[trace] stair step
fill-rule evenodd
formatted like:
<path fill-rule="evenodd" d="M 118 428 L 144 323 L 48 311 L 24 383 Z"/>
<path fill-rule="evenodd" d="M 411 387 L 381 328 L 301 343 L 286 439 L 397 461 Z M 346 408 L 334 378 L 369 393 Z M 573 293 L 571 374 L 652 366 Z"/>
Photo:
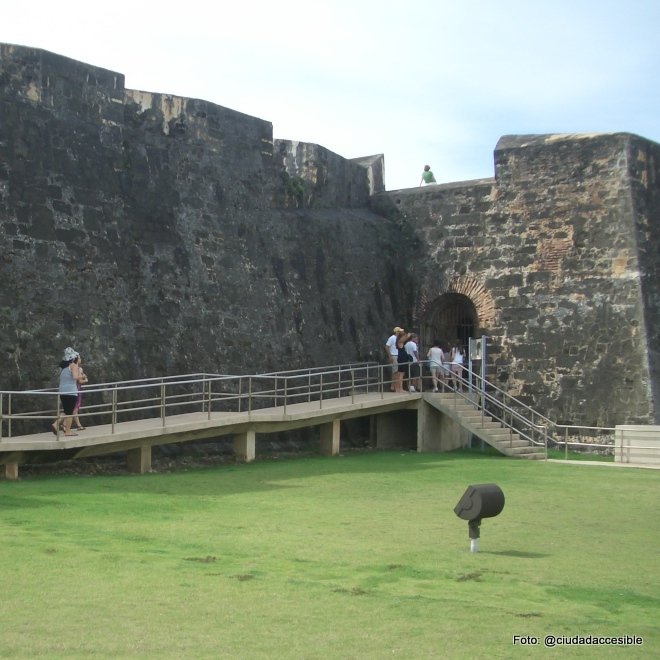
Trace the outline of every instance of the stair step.
<path fill-rule="evenodd" d="M 502 428 L 500 423 L 495 421 L 488 417 L 483 417 L 479 415 L 461 415 L 462 419 L 471 423 L 479 425 L 483 424 L 485 427 L 496 428 Z"/>
<path fill-rule="evenodd" d="M 434 397 L 456 415 L 465 426 L 469 425 L 477 435 L 482 435 L 483 439 L 500 452 L 511 457 L 535 460 L 541 460 L 546 458 L 544 451 L 501 424 L 491 416 L 483 413 L 477 404 L 451 393 L 437 393 Z"/>
<path fill-rule="evenodd" d="M 497 439 L 491 438 L 491 441 L 499 447 L 506 448 L 526 448 L 530 446 L 528 442 L 524 440 L 519 438 L 508 439 Z"/>
<path fill-rule="evenodd" d="M 510 448 L 506 448 L 508 452 L 518 455 L 527 455 L 539 452 L 538 448 L 532 448 L 528 445 L 526 446 L 522 446 Z"/>
<path fill-rule="evenodd" d="M 489 436 L 495 440 L 500 441 L 507 441 L 510 439 L 515 440 L 519 440 L 522 438 L 516 433 L 511 433 L 506 429 L 499 427 L 497 429 L 493 428 L 492 430 L 489 430 Z M 527 445 L 528 443 L 526 440 L 525 442 Z"/>

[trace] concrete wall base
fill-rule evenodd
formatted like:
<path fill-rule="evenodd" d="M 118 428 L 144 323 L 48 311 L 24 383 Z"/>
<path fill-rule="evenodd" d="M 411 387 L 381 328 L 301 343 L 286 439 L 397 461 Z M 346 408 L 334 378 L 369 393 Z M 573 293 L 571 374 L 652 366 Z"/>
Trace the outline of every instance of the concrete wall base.
<path fill-rule="evenodd" d="M 413 449 L 417 447 L 416 411 L 403 410 L 389 413 L 383 413 L 376 416 L 376 447 L 379 449 Z"/>
<path fill-rule="evenodd" d="M 660 466 L 660 425 L 616 425 L 615 430 L 615 463 L 627 463 Z"/>

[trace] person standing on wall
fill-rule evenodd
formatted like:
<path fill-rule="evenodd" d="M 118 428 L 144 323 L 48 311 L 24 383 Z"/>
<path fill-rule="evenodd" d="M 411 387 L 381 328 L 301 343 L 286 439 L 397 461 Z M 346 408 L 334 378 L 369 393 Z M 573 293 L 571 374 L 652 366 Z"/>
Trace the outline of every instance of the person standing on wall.
<path fill-rule="evenodd" d="M 421 384 L 418 345 L 418 335 L 414 333 L 411 333 L 405 345 L 405 349 L 410 359 L 410 375 L 409 386 L 408 388 L 410 392 L 421 391 Z"/>
<path fill-rule="evenodd" d="M 437 183 L 433 173 L 429 165 L 425 165 L 422 173 L 420 182 L 419 186 L 433 184 Z"/>
<path fill-rule="evenodd" d="M 400 335 L 405 333 L 404 329 L 398 326 L 393 328 L 393 334 L 388 339 L 384 347 L 388 363 L 390 364 L 391 374 L 392 378 L 390 382 L 390 391 L 396 391 L 396 386 L 395 382 L 398 371 L 398 355 L 397 340 Z"/>

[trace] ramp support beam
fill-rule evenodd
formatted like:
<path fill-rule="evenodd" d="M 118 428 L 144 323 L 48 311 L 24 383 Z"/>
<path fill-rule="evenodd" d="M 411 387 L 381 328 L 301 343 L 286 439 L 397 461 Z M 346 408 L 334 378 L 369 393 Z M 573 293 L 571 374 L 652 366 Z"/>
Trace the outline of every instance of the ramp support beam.
<path fill-rule="evenodd" d="M 127 451 L 127 465 L 129 473 L 144 474 L 151 471 L 151 445 L 144 445 Z"/>
<path fill-rule="evenodd" d="M 18 480 L 18 463 L 15 462 L 5 463 L 5 478 L 9 480 Z"/>
<path fill-rule="evenodd" d="M 233 448 L 237 459 L 247 462 L 252 462 L 255 458 L 255 439 L 256 433 L 250 430 L 244 433 L 234 435 L 233 444 Z"/>
<path fill-rule="evenodd" d="M 332 421 L 321 425 L 320 428 L 320 451 L 322 455 L 329 456 L 335 456 L 339 454 L 340 446 L 340 419 L 336 419 Z"/>

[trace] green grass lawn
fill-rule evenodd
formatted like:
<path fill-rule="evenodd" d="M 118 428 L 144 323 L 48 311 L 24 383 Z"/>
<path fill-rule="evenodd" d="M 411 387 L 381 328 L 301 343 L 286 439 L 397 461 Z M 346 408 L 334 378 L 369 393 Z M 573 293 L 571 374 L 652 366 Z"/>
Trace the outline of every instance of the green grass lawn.
<path fill-rule="evenodd" d="M 141 476 L 63 476 L 0 482 L 1 547 L 0 657 L 318 658 L 363 658 L 658 657 L 660 653 L 659 471 L 537 462 L 476 455 L 377 452 L 330 458 L 299 458 Z M 507 499 L 500 516 L 482 521 L 479 553 L 470 554 L 467 525 L 452 510 L 469 484 L 497 482 Z M 543 647 L 544 635 L 643 636 L 643 647 Z M 540 637 L 537 648 L 512 644 L 513 635 Z"/>

